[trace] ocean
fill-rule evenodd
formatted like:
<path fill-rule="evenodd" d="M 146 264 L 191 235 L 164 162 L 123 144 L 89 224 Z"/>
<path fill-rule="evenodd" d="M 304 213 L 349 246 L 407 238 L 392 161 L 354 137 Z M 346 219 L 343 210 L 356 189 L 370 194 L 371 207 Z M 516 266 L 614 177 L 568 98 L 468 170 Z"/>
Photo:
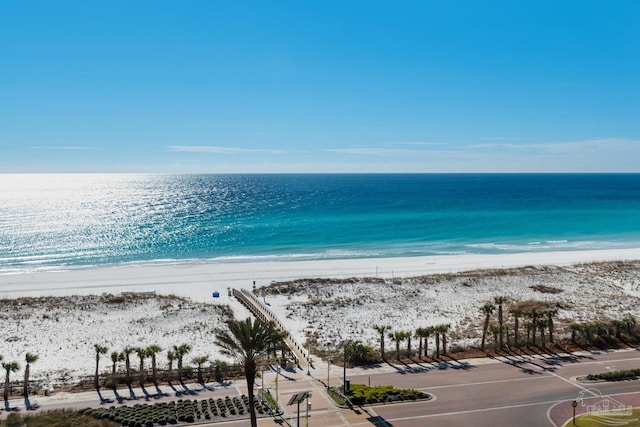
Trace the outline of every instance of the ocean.
<path fill-rule="evenodd" d="M 0 274 L 144 263 L 269 261 L 411 256 L 472 253 L 482 254 L 585 250 L 640 247 L 640 174 L 313 174 L 225 175 L 47 174 L 1 174 L 0 179 Z"/>

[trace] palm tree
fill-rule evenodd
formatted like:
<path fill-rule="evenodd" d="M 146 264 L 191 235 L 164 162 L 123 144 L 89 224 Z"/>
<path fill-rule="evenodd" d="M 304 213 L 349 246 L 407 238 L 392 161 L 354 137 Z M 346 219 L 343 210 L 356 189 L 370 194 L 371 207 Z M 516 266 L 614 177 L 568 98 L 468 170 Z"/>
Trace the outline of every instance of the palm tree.
<path fill-rule="evenodd" d="M 494 302 L 498 307 L 498 324 L 501 328 L 499 338 L 499 345 L 501 349 L 504 347 L 504 342 L 503 337 L 504 339 L 503 308 L 503 304 L 507 304 L 509 301 L 508 297 L 504 296 L 498 296 L 494 298 Z"/>
<path fill-rule="evenodd" d="M 549 332 L 549 342 L 552 343 L 554 342 L 553 334 L 554 332 L 554 328 L 553 317 L 558 313 L 558 309 L 552 307 L 548 307 L 545 312 L 547 316 L 547 325 Z"/>
<path fill-rule="evenodd" d="M 168 350 L 167 353 L 168 364 L 167 381 L 170 383 L 172 379 L 173 369 L 173 363 L 175 359 L 176 361 L 176 355 L 174 350 Z"/>
<path fill-rule="evenodd" d="M 490 328 L 490 332 L 492 333 L 493 337 L 494 345 L 493 349 L 495 354 L 496 352 L 497 354 L 499 341 L 498 336 L 499 335 L 501 331 L 501 327 L 498 325 L 492 325 Z"/>
<path fill-rule="evenodd" d="M 626 331 L 628 335 L 632 335 L 634 329 L 636 324 L 636 319 L 632 316 L 630 315 L 623 318 L 622 321 L 625 323 Z"/>
<path fill-rule="evenodd" d="M 519 321 L 520 317 L 522 317 L 524 313 L 523 310 L 518 307 L 513 307 L 510 311 L 514 318 L 514 343 L 515 347 L 519 347 Z"/>
<path fill-rule="evenodd" d="M 204 388 L 204 381 L 202 373 L 202 365 L 208 361 L 209 360 L 209 356 L 205 355 L 194 357 L 193 362 L 197 364 L 197 369 L 198 383 L 202 385 Z"/>
<path fill-rule="evenodd" d="M 284 334 L 276 331 L 274 322 L 264 323 L 258 320 L 252 321 L 251 317 L 243 321 L 232 321 L 228 322 L 228 330 L 218 331 L 216 334 L 216 342 L 223 349 L 223 353 L 240 359 L 243 367 L 245 376 L 247 383 L 247 392 L 248 396 L 251 427 L 257 427 L 257 422 L 255 410 L 254 385 L 257 372 L 257 358 L 263 353 L 272 345 L 284 339 Z"/>
<path fill-rule="evenodd" d="M 538 321 L 542 315 L 542 313 L 535 308 L 532 308 L 527 314 L 527 316 L 531 319 L 532 331 L 532 343 L 535 347 L 536 343 L 536 335 L 538 323 Z"/>
<path fill-rule="evenodd" d="M 396 332 L 389 333 L 388 337 L 393 341 L 395 342 L 396 346 L 396 360 L 400 360 L 400 344 L 404 339 L 404 332 L 400 331 L 394 331 Z"/>
<path fill-rule="evenodd" d="M 420 327 L 416 329 L 415 334 L 416 337 L 419 338 L 419 344 L 418 359 L 422 358 L 423 352 L 423 340 L 425 344 L 424 346 L 425 350 L 424 354 L 426 355 L 426 341 L 430 335 L 431 331 L 427 328 L 424 327 Z"/>
<path fill-rule="evenodd" d="M 483 327 L 483 333 L 481 343 L 481 351 L 485 351 L 485 344 L 487 332 L 489 327 L 490 317 L 494 310 L 495 310 L 495 306 L 490 302 L 486 302 L 480 311 L 485 315 L 485 319 Z"/>
<path fill-rule="evenodd" d="M 183 360 L 184 356 L 188 354 L 192 349 L 191 345 L 187 344 L 183 344 L 179 346 L 174 346 L 173 349 L 175 355 L 177 359 L 178 381 L 182 382 L 182 376 Z"/>
<path fill-rule="evenodd" d="M 144 390 L 144 381 L 145 377 L 144 366 L 144 360 L 148 355 L 146 349 L 147 348 L 141 348 L 139 347 L 134 349 L 139 358 L 140 363 L 139 366 L 139 383 L 142 389 Z"/>
<path fill-rule="evenodd" d="M 133 391 L 132 384 L 131 367 L 130 354 L 134 352 L 135 349 L 132 347 L 126 346 L 122 352 L 121 355 L 125 362 L 126 380 L 127 385 L 129 389 L 130 395 L 131 398 L 135 398 L 135 394 Z"/>
<path fill-rule="evenodd" d="M 439 333 L 442 335 L 442 354 L 445 355 L 447 354 L 446 345 L 447 341 L 446 340 L 446 335 L 449 330 L 451 325 L 449 324 L 441 324 L 436 327 L 437 329 L 436 334 Z"/>
<path fill-rule="evenodd" d="M 106 354 L 108 349 L 106 346 L 99 344 L 94 344 L 94 349 L 96 353 L 96 359 L 95 380 L 95 387 L 98 393 L 99 393 L 99 367 L 100 355 L 105 354 Z"/>
<path fill-rule="evenodd" d="M 571 341 L 574 343 L 576 343 L 577 334 L 582 330 L 582 326 L 580 323 L 576 323 L 574 322 L 569 325 L 571 332 Z"/>
<path fill-rule="evenodd" d="M 2 366 L 6 372 L 5 379 L 5 383 L 3 396 L 5 405 L 5 409 L 8 411 L 10 409 L 9 404 L 9 400 L 10 378 L 10 373 L 18 371 L 20 367 L 17 361 L 10 362 L 2 362 Z"/>
<path fill-rule="evenodd" d="M 386 332 L 390 330 L 391 328 L 390 326 L 384 325 L 374 325 L 373 327 L 380 335 L 380 351 L 383 362 L 385 359 L 385 351 L 384 346 L 385 336 Z"/>
<path fill-rule="evenodd" d="M 154 344 L 149 346 L 145 348 L 147 355 L 151 357 L 152 369 L 152 378 L 153 384 L 157 386 L 157 370 L 156 357 L 157 353 L 161 352 L 162 348 L 157 345 Z"/>
<path fill-rule="evenodd" d="M 408 342 L 407 347 L 407 357 L 411 358 L 412 354 L 411 353 L 411 340 L 413 333 L 410 331 L 406 331 L 404 332 L 405 340 L 406 338 Z"/>
<path fill-rule="evenodd" d="M 545 348 L 545 329 L 547 326 L 547 320 L 542 318 L 541 318 L 537 320 L 537 325 L 540 330 L 541 342 L 541 346 Z"/>
<path fill-rule="evenodd" d="M 215 380 L 219 383 L 223 382 L 224 377 L 223 377 L 226 372 L 228 367 L 226 362 L 219 359 L 217 359 L 213 361 L 214 371 Z"/>
<path fill-rule="evenodd" d="M 612 326 L 614 326 L 615 330 L 615 334 L 616 338 L 620 340 L 622 338 L 621 335 L 622 328 L 624 327 L 624 321 L 615 319 L 611 321 Z"/>
<path fill-rule="evenodd" d="M 117 366 L 117 362 L 122 360 L 123 359 L 122 354 L 116 351 L 117 352 L 112 352 L 110 356 L 112 363 L 112 386 L 114 393 L 116 396 L 118 395 L 117 391 L 116 374 Z"/>
<path fill-rule="evenodd" d="M 23 390 L 23 394 L 27 408 L 31 406 L 29 402 L 29 392 L 28 387 L 30 372 L 30 365 L 38 360 L 38 355 L 30 353 L 26 353 L 25 358 L 26 365 L 25 368 L 24 381 Z"/>
<path fill-rule="evenodd" d="M 525 328 L 526 334 L 526 340 L 525 344 L 527 348 L 530 347 L 531 343 L 531 332 L 533 328 L 533 323 L 530 321 L 528 321 L 524 323 L 523 326 Z"/>

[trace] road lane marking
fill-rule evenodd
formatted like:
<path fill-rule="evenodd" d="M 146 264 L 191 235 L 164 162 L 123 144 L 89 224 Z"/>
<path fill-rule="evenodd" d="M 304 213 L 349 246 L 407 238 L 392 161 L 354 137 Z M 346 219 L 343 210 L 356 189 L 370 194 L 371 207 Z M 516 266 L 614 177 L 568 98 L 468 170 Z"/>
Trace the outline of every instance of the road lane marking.
<path fill-rule="evenodd" d="M 453 384 L 449 385 L 435 386 L 420 388 L 417 390 L 426 390 L 441 389 L 457 387 L 465 387 L 477 385 L 485 385 L 490 384 L 510 382 L 521 381 L 526 381 L 544 379 L 550 379 L 550 377 L 540 376 L 541 377 L 521 378 L 499 380 L 479 382 L 469 383 Z"/>

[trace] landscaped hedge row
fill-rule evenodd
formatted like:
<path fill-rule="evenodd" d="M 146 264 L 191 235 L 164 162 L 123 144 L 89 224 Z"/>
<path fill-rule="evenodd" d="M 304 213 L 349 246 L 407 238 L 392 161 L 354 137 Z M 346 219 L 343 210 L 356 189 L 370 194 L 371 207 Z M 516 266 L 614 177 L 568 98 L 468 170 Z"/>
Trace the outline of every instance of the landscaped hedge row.
<path fill-rule="evenodd" d="M 586 379 L 592 381 L 597 380 L 614 381 L 618 381 L 631 379 L 635 379 L 640 377 L 640 369 L 631 369 L 629 370 L 621 370 L 602 373 L 596 374 L 591 374 L 587 375 Z"/>
<path fill-rule="evenodd" d="M 149 427 L 171 425 L 182 423 L 192 423 L 198 421 L 214 421 L 223 419 L 248 417 L 249 400 L 246 395 L 228 397 L 213 399 L 213 398 L 198 400 L 182 400 L 152 404 L 138 404 L 131 406 L 124 406 L 105 408 L 86 408 L 80 412 L 98 419 L 107 419 L 115 422 L 125 427 Z M 255 403 L 256 413 L 259 416 L 267 414 L 268 408 L 257 400 Z"/>
<path fill-rule="evenodd" d="M 408 389 L 400 389 L 389 385 L 377 386 L 372 387 L 360 384 L 351 384 L 347 392 L 347 396 L 352 403 L 356 405 L 380 403 L 411 400 L 427 399 L 431 396 L 418 390 Z"/>

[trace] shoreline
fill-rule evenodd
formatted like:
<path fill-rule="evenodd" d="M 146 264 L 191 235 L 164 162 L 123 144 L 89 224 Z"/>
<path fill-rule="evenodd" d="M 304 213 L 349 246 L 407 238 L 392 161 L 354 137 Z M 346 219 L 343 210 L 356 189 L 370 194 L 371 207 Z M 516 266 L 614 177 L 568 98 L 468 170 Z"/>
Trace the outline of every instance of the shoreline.
<path fill-rule="evenodd" d="M 108 293 L 156 291 L 160 295 L 171 294 L 192 299 L 199 302 L 210 301 L 212 292 L 218 291 L 222 297 L 226 296 L 226 287 L 233 287 L 249 289 L 253 288 L 254 280 L 257 288 L 276 282 L 315 278 L 338 279 L 357 277 L 399 278 L 438 274 L 535 266 L 563 266 L 588 263 L 640 260 L 640 248 L 501 254 L 470 254 L 406 257 L 289 261 L 247 262 L 222 262 L 176 263 L 155 265 L 149 264 L 96 267 L 58 271 L 29 272 L 14 274 L 0 275 L 0 298 L 76 295 L 87 295 Z"/>

